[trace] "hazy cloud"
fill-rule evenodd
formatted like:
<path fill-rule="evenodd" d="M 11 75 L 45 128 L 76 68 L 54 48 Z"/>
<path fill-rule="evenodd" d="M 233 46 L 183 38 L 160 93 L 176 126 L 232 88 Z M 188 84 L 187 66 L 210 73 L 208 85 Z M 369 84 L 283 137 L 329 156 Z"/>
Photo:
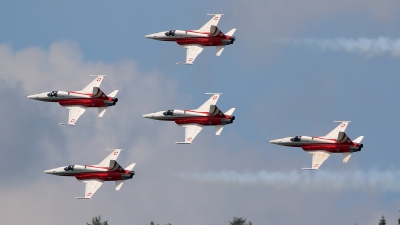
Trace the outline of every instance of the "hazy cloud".
<path fill-rule="evenodd" d="M 183 172 L 175 173 L 173 176 L 205 182 L 234 184 L 239 185 L 263 185 L 275 188 L 298 188 L 305 191 L 313 191 L 318 190 L 322 191 L 333 190 L 366 190 L 389 191 L 400 191 L 400 171 L 370 171 L 366 172 L 362 171 L 334 172 L 322 171 L 303 171 L 299 172 L 294 170 L 290 172 L 274 172 L 262 171 L 255 173 L 239 173 L 235 171 L 228 171 L 201 173 L 187 173 Z"/>
<path fill-rule="evenodd" d="M 305 45 L 316 46 L 323 50 L 330 51 L 346 51 L 352 53 L 357 53 L 362 55 L 371 56 L 386 54 L 389 54 L 395 57 L 400 57 L 400 39 L 394 39 L 387 37 L 380 37 L 376 39 L 361 37 L 362 38 L 354 39 L 341 38 L 331 39 L 317 39 L 313 38 L 299 39 L 283 39 L 282 42 L 295 45 Z"/>

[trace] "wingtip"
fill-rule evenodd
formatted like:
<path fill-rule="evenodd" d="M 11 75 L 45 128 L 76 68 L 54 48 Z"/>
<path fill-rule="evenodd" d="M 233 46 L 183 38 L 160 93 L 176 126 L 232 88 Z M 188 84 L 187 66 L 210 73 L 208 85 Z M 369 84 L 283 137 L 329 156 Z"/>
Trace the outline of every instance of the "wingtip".
<path fill-rule="evenodd" d="M 178 65 L 193 65 L 193 63 L 188 63 L 180 62 L 175 63 Z"/>
<path fill-rule="evenodd" d="M 174 142 L 177 144 L 191 144 L 191 142 Z"/>
<path fill-rule="evenodd" d="M 64 126 L 75 126 L 75 124 L 61 123 L 60 123 L 57 125 Z"/>

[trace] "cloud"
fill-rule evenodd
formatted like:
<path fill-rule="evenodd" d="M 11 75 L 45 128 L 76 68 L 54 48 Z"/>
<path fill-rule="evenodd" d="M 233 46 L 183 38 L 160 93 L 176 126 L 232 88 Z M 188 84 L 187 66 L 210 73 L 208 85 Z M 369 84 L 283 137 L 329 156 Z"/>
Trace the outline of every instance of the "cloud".
<path fill-rule="evenodd" d="M 386 37 L 380 37 L 376 39 L 372 39 L 361 37 L 362 38 L 354 39 L 339 38 L 333 39 L 316 39 L 312 38 L 300 39 L 283 39 L 282 42 L 295 45 L 303 45 L 318 46 L 320 49 L 328 51 L 346 51 L 352 53 L 356 53 L 370 57 L 385 54 L 390 54 L 395 57 L 400 57 L 400 39 L 393 39 Z"/>
<path fill-rule="evenodd" d="M 396 192 L 400 190 L 400 171 L 385 171 L 381 172 L 377 171 L 370 171 L 366 172 L 362 171 L 336 172 L 318 171 L 303 171 L 299 172 L 294 170 L 290 172 L 275 172 L 261 171 L 257 173 L 239 173 L 235 171 L 228 171 L 201 173 L 189 173 L 181 172 L 173 174 L 174 176 L 186 179 L 198 180 L 202 182 L 223 183 L 241 185 L 262 185 L 277 188 L 297 188 L 306 191 L 313 191 L 317 190 L 325 192 L 331 190 L 363 190 L 367 191 L 370 190 L 383 191 L 381 192 L 390 191 Z"/>

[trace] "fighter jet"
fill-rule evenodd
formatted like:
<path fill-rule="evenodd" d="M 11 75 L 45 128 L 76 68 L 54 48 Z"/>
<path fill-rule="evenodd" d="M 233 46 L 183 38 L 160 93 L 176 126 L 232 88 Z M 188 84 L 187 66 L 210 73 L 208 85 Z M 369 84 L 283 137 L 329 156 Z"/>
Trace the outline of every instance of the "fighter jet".
<path fill-rule="evenodd" d="M 363 148 L 363 144 L 360 143 L 365 136 L 361 136 L 352 141 L 344 132 L 347 126 L 350 121 L 333 121 L 336 122 L 341 122 L 341 124 L 325 136 L 317 137 L 319 136 L 298 136 L 290 137 L 279 139 L 269 141 L 270 143 L 280 145 L 291 147 L 300 147 L 308 153 L 312 154 L 312 168 L 304 168 L 302 169 L 318 170 L 324 161 L 329 157 L 331 153 L 343 153 L 343 162 L 347 163 L 353 152 L 358 152 Z"/>
<path fill-rule="evenodd" d="M 214 15 L 214 17 L 198 30 L 173 30 L 165 31 L 157 33 L 150 34 L 145 36 L 147 38 L 162 41 L 173 41 L 183 47 L 187 49 L 186 58 L 186 63 L 179 62 L 176 64 L 182 64 L 191 65 L 197 56 L 199 54 L 203 51 L 204 47 L 209 46 L 216 46 L 216 55 L 220 56 L 226 45 L 233 44 L 236 39 L 233 35 L 236 30 L 236 27 L 225 34 L 220 31 L 217 27 L 218 22 L 223 14 L 206 14 L 209 15 Z"/>
<path fill-rule="evenodd" d="M 116 162 L 117 157 L 122 149 L 111 149 L 115 150 L 107 157 L 97 165 L 71 165 L 65 166 L 43 171 L 45 173 L 53 175 L 64 176 L 75 176 L 79 181 L 86 182 L 85 197 L 78 197 L 75 199 L 91 199 L 97 190 L 100 188 L 104 181 L 115 181 L 115 190 L 119 191 L 124 181 L 130 179 L 135 175 L 135 171 L 132 170 L 136 163 L 133 163 L 124 169 Z"/>
<path fill-rule="evenodd" d="M 58 125 L 75 125 L 78 119 L 85 111 L 87 107 L 98 107 L 98 116 L 102 118 L 108 106 L 115 106 L 119 99 L 115 97 L 118 91 L 117 89 L 108 95 L 105 95 L 99 87 L 103 79 L 107 75 L 89 75 L 92 76 L 96 76 L 96 78 L 81 91 L 54 91 L 31 95 L 27 96 L 28 98 L 40 101 L 51 102 L 58 102 L 62 106 L 69 110 L 69 116 L 68 123 L 61 123 Z"/>
<path fill-rule="evenodd" d="M 191 110 L 181 110 L 177 109 L 157 112 L 143 115 L 142 117 L 156 120 L 169 121 L 174 121 L 178 125 L 185 128 L 185 142 L 174 142 L 180 144 L 191 144 L 194 139 L 204 126 L 215 126 L 216 135 L 220 135 L 225 125 L 230 124 L 235 120 L 235 116 L 231 116 L 236 108 L 232 108 L 223 114 L 216 105 L 217 100 L 218 100 L 221 93 L 205 93 L 208 94 L 213 94 L 213 96 L 197 109 Z"/>

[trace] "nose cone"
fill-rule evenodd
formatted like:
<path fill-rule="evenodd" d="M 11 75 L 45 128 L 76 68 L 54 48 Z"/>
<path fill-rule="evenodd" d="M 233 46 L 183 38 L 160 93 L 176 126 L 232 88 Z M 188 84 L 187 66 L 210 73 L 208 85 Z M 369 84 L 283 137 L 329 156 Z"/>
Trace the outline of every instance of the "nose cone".
<path fill-rule="evenodd" d="M 281 143 L 281 139 L 276 139 L 274 140 L 270 140 L 269 143 L 276 144 L 277 144 Z"/>
<path fill-rule="evenodd" d="M 49 169 L 51 170 L 48 170 L 42 171 L 47 174 L 52 174 L 53 170 Z"/>
<path fill-rule="evenodd" d="M 150 119 L 154 117 L 154 113 L 148 113 L 150 114 L 145 114 L 141 116 L 144 118 L 150 118 Z"/>
<path fill-rule="evenodd" d="M 152 34 L 150 34 L 148 35 L 143 36 L 146 38 L 152 38 Z"/>
<path fill-rule="evenodd" d="M 35 95 L 30 95 L 26 97 L 30 99 L 35 99 L 39 98 L 39 94 L 33 94 Z"/>

